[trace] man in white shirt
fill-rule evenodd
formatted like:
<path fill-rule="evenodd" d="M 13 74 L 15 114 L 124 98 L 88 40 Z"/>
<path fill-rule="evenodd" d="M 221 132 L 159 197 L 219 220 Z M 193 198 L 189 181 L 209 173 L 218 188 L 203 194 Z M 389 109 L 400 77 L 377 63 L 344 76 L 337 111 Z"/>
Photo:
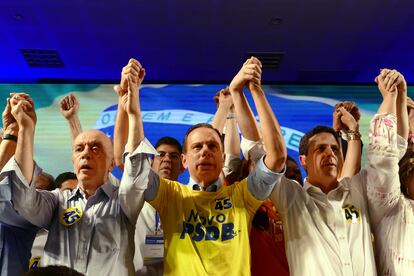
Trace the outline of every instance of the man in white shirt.
<path fill-rule="evenodd" d="M 138 215 L 143 203 L 143 194 L 146 186 L 140 188 L 135 185 L 143 180 L 138 177 L 140 169 L 136 166 L 138 157 L 128 154 L 134 151 L 143 138 L 138 129 L 142 128 L 142 122 L 137 120 L 139 113 L 138 108 L 137 93 L 131 90 L 137 86 L 137 73 L 127 76 L 130 88 L 124 96 L 124 105 L 130 123 L 128 139 L 125 149 L 125 171 L 119 188 L 112 183 L 108 176 L 114 165 L 113 147 L 109 138 L 102 132 L 95 130 L 81 132 L 74 141 L 72 155 L 74 170 L 78 180 L 78 187 L 72 190 L 37 191 L 33 184 L 35 164 L 33 160 L 34 133 L 36 121 L 33 103 L 27 99 L 14 95 L 11 101 L 12 107 L 12 113 L 19 126 L 19 137 L 15 154 L 5 166 L 1 172 L 1 176 L 6 176 L 10 179 L 12 194 L 13 207 L 26 219 L 37 227 L 48 229 L 49 233 L 41 265 L 60 265 L 67 266 L 87 275 L 133 275 L 135 271 L 133 265 L 133 239 L 134 229 Z"/>
<path fill-rule="evenodd" d="M 383 95 L 383 101 L 376 116 L 371 120 L 370 135 L 371 139 L 368 149 L 368 160 L 366 168 L 353 177 L 337 181 L 338 176 L 342 168 L 340 145 L 336 132 L 328 127 L 319 126 L 305 134 L 300 143 L 300 160 L 308 175 L 302 188 L 297 182 L 285 178 L 274 188 L 271 197 L 284 222 L 284 232 L 287 256 L 291 275 L 376 275 L 376 270 L 371 238 L 370 215 L 375 214 L 377 210 L 368 210 L 367 183 L 371 181 L 388 182 L 392 176 L 386 168 L 395 167 L 395 158 L 400 148 L 404 148 L 404 142 L 402 138 L 397 140 L 395 113 L 395 106 L 391 96 L 396 85 L 394 76 L 386 74 L 378 77 L 378 86 L 386 91 Z M 360 136 L 357 127 L 351 126 L 348 133 L 348 144 L 359 142 Z M 377 140 L 376 137 L 385 137 Z"/>
<path fill-rule="evenodd" d="M 149 204 L 145 202 L 137 221 L 135 236 L 135 249 L 134 264 L 136 272 L 136 275 L 163 275 L 163 256 L 164 250 L 162 226 L 158 212 Z M 170 180 L 177 181 L 179 174 L 183 173 L 184 169 L 181 163 L 182 146 L 176 139 L 167 136 L 159 139 L 156 144 L 155 147 L 157 154 L 153 157 L 151 167 L 159 176 Z M 156 237 L 158 236 L 162 242 L 156 245 L 150 243 L 151 237 Z"/>
<path fill-rule="evenodd" d="M 134 264 L 136 275 L 163 275 L 163 240 L 164 242 L 161 221 L 158 212 L 149 204 L 145 202 L 137 221 L 134 240 L 135 244 Z M 123 162 L 123 153 L 128 137 L 130 124 L 128 114 L 124 107 L 125 97 L 129 88 L 128 85 L 128 76 L 132 74 L 137 76 L 137 89 L 139 90 L 145 76 L 145 71 L 137 60 L 131 58 L 128 63 L 122 70 L 120 84 L 114 87 L 114 89 L 118 96 L 118 105 L 116 121 L 114 129 L 114 157 L 116 165 L 123 171 L 124 167 Z M 181 161 L 182 146 L 177 140 L 171 137 L 166 136 L 159 139 L 155 146 L 157 152 L 154 156 L 151 162 L 151 167 L 160 177 L 174 181 L 178 181 L 178 177 L 184 170 Z M 157 243 L 153 243 L 156 239 Z"/>

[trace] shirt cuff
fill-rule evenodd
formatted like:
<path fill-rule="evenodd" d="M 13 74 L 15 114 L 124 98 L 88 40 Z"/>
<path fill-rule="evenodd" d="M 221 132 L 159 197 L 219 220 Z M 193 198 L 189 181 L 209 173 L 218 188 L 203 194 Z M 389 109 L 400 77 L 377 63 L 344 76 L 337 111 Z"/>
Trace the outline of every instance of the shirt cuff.
<path fill-rule="evenodd" d="M 264 156 L 257 162 L 253 171 L 249 174 L 248 179 L 248 185 L 249 191 L 253 194 L 256 199 L 263 200 L 269 197 L 275 185 L 277 185 L 281 180 L 286 170 L 286 164 L 282 172 L 278 173 L 274 172 L 266 167 L 264 163 Z"/>
<path fill-rule="evenodd" d="M 226 177 L 232 173 L 238 172 L 240 168 L 241 164 L 241 161 L 239 156 L 235 156 L 230 154 L 227 154 L 225 157 L 224 168 L 223 166 L 223 171 Z"/>
<path fill-rule="evenodd" d="M 248 139 L 247 139 L 242 136 L 240 146 L 243 155 L 245 159 L 249 159 L 249 158 L 255 162 L 256 163 L 259 159 L 265 155 L 265 150 L 264 152 L 263 144 L 261 140 L 257 141 L 252 141 Z"/>
<path fill-rule="evenodd" d="M 27 187 L 31 187 L 31 186 L 35 187 L 35 177 L 42 173 L 42 169 L 34 162 L 34 169 L 32 177 L 32 182 L 31 180 L 30 184 L 24 176 L 14 157 L 14 155 L 5 165 L 0 173 L 0 176 L 3 177 L 9 176 L 9 173 L 14 172 L 16 175 L 18 179 L 20 179 L 23 184 Z"/>
<path fill-rule="evenodd" d="M 262 156 L 256 164 L 256 165 L 258 168 L 259 169 L 267 174 L 272 174 L 280 176 L 283 176 L 285 174 L 286 170 L 286 164 L 284 167 L 282 171 L 280 172 L 275 172 L 271 170 L 268 168 L 267 167 L 264 162 L 264 157 L 266 156 Z"/>
<path fill-rule="evenodd" d="M 231 168 L 233 171 L 237 169 L 240 164 L 241 161 L 239 156 L 232 155 L 230 154 L 226 154 L 225 159 L 224 165 Z"/>
<path fill-rule="evenodd" d="M 125 159 L 128 154 L 130 154 L 130 157 L 133 157 L 139 154 L 143 154 L 141 153 L 148 154 L 157 154 L 157 152 L 156 150 L 148 140 L 145 136 L 144 138 L 137 147 L 132 153 L 130 153 L 126 151 L 123 154 L 123 159 L 122 157 L 123 163 L 125 163 Z"/>

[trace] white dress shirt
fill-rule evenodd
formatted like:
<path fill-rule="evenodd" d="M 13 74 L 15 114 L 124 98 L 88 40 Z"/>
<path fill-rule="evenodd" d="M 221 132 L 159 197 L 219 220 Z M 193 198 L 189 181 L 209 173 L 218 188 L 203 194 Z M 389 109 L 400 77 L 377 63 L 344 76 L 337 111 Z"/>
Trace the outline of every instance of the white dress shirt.
<path fill-rule="evenodd" d="M 136 221 L 143 202 L 143 195 L 146 185 L 136 186 L 142 180 L 139 175 L 141 169 L 136 159 L 142 157 L 132 154 L 126 154 L 124 172 L 120 187 L 115 186 L 109 180 L 97 189 L 94 195 L 87 198 L 79 187 L 72 191 L 66 190 L 62 192 L 58 189 L 51 191 L 37 191 L 33 182 L 27 182 L 14 158 L 10 159 L 3 169 L 1 175 L 9 177 L 12 188 L 12 199 L 15 209 L 26 219 L 36 226 L 50 230 L 41 261 L 41 266 L 56 265 L 67 266 L 87 275 L 134 275 L 133 257 L 134 251 L 134 233 Z M 63 225 L 59 220 L 62 215 L 69 207 L 76 207 L 82 210 L 83 214 L 77 223 L 70 226 Z"/>
<path fill-rule="evenodd" d="M 409 276 L 414 275 L 414 201 L 407 198 L 401 193 L 400 187 L 398 163 L 406 151 L 407 146 L 407 142 L 399 138 L 396 144 L 396 132 L 394 128 L 394 132 L 390 132 L 391 140 L 385 135 L 381 135 L 384 131 L 372 134 L 377 141 L 385 140 L 391 142 L 380 142 L 384 145 L 375 149 L 386 158 L 394 161 L 390 164 L 385 163 L 377 170 L 388 172 L 386 180 L 379 172 L 377 180 L 368 182 L 368 197 L 371 213 L 371 223 L 375 236 L 378 275 L 388 275 Z M 397 143 L 398 150 L 397 154 L 391 149 L 395 149 Z M 390 155 L 390 151 L 395 153 Z"/>
<path fill-rule="evenodd" d="M 397 147 L 386 147 L 393 139 L 397 140 L 393 132 L 396 127 L 395 117 L 388 115 L 376 115 L 371 122 L 370 133 L 381 133 L 390 139 L 376 139 L 372 136 L 368 151 L 368 161 L 365 169 L 353 177 L 341 180 L 338 187 L 326 194 L 305 179 L 304 188 L 295 181 L 283 178 L 280 184 L 275 187 L 271 195 L 272 200 L 280 214 L 284 223 L 284 232 L 287 256 L 291 275 L 324 275 L 329 276 L 376 275 L 376 270 L 372 244 L 372 238 L 370 224 L 370 215 L 376 216 L 380 210 L 368 210 L 367 183 L 380 180 L 386 181 L 393 176 L 386 167 L 391 166 L 395 163 L 394 157 L 399 154 Z M 384 119 L 388 125 L 384 126 Z"/>

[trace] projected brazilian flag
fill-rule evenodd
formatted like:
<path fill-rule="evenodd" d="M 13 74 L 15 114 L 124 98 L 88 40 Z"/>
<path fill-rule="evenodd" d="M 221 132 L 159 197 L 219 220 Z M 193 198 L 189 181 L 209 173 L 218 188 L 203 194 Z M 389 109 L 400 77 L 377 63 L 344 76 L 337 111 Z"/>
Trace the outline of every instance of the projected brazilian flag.
<path fill-rule="evenodd" d="M 81 104 L 79 114 L 83 129 L 97 128 L 103 131 L 113 139 L 113 128 L 116 116 L 117 105 L 117 95 L 113 92 L 112 85 L 75 84 L 56 85 L 34 84 L 16 85 L 0 85 L 0 107 L 3 111 L 9 91 L 23 91 L 29 93 L 35 101 L 38 120 L 35 139 L 35 159 L 42 168 L 56 176 L 59 173 L 72 170 L 71 157 L 71 144 L 69 132 L 66 122 L 59 112 L 58 103 L 62 98 L 70 93 L 74 93 L 78 98 Z M 302 135 L 316 125 L 332 125 L 333 105 L 339 101 L 350 100 L 355 101 L 361 110 L 360 130 L 363 135 L 363 141 L 366 145 L 368 141 L 368 129 L 369 121 L 381 101 L 381 97 L 375 86 L 347 86 L 265 85 L 264 88 L 269 102 L 281 125 L 283 133 L 289 154 L 297 160 L 299 142 Z M 161 136 L 172 136 L 181 142 L 186 131 L 191 125 L 202 122 L 211 122 L 217 107 L 212 99 L 215 93 L 227 85 L 222 85 L 144 85 L 140 92 L 140 98 L 145 132 L 145 136 L 154 144 Z M 256 115 L 254 102 L 246 90 L 247 99 Z M 188 173 L 180 176 L 180 181 L 186 183 L 188 179 Z M 114 173 L 119 176 L 119 172 Z"/>

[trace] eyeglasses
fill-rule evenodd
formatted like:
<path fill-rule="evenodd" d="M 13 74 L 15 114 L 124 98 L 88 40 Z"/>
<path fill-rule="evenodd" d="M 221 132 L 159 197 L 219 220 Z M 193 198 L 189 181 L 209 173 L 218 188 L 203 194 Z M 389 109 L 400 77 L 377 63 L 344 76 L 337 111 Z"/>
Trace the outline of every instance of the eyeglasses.
<path fill-rule="evenodd" d="M 176 152 L 170 152 L 158 151 L 156 155 L 155 154 L 155 158 L 162 159 L 163 159 L 168 155 L 170 159 L 175 161 L 180 160 L 180 153 Z"/>

